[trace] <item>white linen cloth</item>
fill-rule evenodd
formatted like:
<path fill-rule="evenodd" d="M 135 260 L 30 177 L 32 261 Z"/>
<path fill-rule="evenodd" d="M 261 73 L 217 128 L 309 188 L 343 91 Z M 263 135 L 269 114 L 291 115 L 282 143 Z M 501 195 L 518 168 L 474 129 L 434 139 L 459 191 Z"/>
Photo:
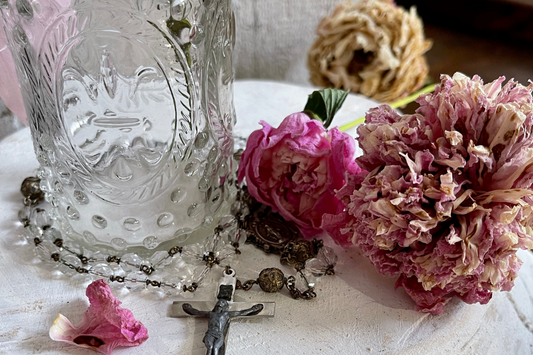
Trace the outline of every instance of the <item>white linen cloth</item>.
<path fill-rule="evenodd" d="M 307 52 L 317 37 L 316 30 L 318 25 L 322 18 L 332 13 L 337 5 L 348 0 L 232 0 L 236 19 L 236 45 L 234 53 L 234 60 L 237 79 L 249 78 L 266 79 L 302 84 L 309 84 L 309 72 L 307 68 Z"/>
<path fill-rule="evenodd" d="M 339 258 L 335 276 L 320 278 L 317 287 L 318 298 L 311 301 L 295 301 L 286 292 L 267 294 L 255 288 L 248 292 L 236 291 L 236 300 L 253 302 L 276 301 L 275 318 L 235 321 L 230 328 L 227 349 L 227 355 L 346 354 L 436 355 L 445 354 L 531 354 L 533 345 L 533 254 L 523 250 L 518 254 L 524 262 L 512 292 L 496 292 L 488 305 L 467 305 L 456 299 L 452 300 L 441 315 L 433 316 L 412 311 L 414 304 L 402 289 L 394 290 L 394 280 L 380 275 L 355 247 L 343 249 L 326 240 L 327 244 L 333 246 Z M 85 294 L 86 281 L 78 276 L 63 277 L 44 269 L 34 262 L 32 247 L 20 245 L 21 226 L 17 219 L 17 211 L 21 208 L 22 198 L 18 190 L 23 178 L 34 174 L 38 165 L 34 155 L 28 128 L 8 137 L 0 143 L 0 285 L 0 354 L 19 355 L 35 354 L 46 355 L 92 355 L 96 352 L 49 340 L 47 331 L 59 312 L 78 324 L 88 304 Z M 195 355 L 206 354 L 202 339 L 207 328 L 206 319 L 176 319 L 167 317 L 169 307 L 179 296 L 156 300 L 149 292 L 121 293 L 114 291 L 121 301 L 148 329 L 150 338 L 139 347 L 116 349 L 114 355 Z M 247 81 L 235 83 L 235 102 L 239 122 L 235 130 L 237 134 L 245 136 L 259 127 L 257 121 L 263 120 L 277 126 L 286 115 L 302 109 L 312 88 L 268 82 Z M 243 245 L 243 255 L 231 262 L 241 280 L 255 278 L 264 267 L 279 267 L 279 257 L 265 254 L 251 246 Z M 355 95 L 350 95 L 333 124 L 340 125 L 362 116 L 375 103 Z M 195 294 L 195 300 L 210 300 L 214 298 L 214 283 Z M 290 268 L 282 268 L 286 274 L 295 274 Z"/>

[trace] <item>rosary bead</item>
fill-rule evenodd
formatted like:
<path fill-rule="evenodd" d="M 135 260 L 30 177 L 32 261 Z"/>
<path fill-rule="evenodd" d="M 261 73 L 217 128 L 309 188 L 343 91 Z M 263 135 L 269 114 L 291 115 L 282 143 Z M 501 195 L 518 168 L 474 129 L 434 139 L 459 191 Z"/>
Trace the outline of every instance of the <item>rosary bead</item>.
<path fill-rule="evenodd" d="M 141 257 L 136 254 L 132 253 L 127 253 L 122 256 L 120 260 L 121 265 L 125 271 L 136 271 L 140 270 L 141 265 L 142 261 Z"/>
<path fill-rule="evenodd" d="M 125 284 L 128 289 L 133 292 L 136 292 L 141 290 L 146 287 L 146 281 L 148 278 L 143 272 L 139 271 L 135 271 L 128 274 L 125 279 Z"/>
<path fill-rule="evenodd" d="M 283 287 L 285 283 L 285 277 L 283 273 L 280 269 L 276 268 L 268 268 L 262 270 L 259 276 L 257 281 L 259 285 L 264 292 L 272 293 L 279 292 Z"/>
<path fill-rule="evenodd" d="M 91 270 L 92 273 L 96 275 L 101 277 L 108 278 L 114 275 L 114 273 L 112 269 L 107 265 L 108 264 L 102 263 L 94 266 Z"/>
<path fill-rule="evenodd" d="M 20 222 L 25 223 L 23 222 L 29 221 L 30 216 L 31 212 L 31 207 L 29 206 L 24 206 L 23 208 L 19 210 L 18 214 L 18 218 Z"/>
<path fill-rule="evenodd" d="M 24 197 L 30 201 L 33 206 L 42 202 L 44 198 L 44 195 L 40 188 L 40 179 L 36 177 L 27 177 L 21 185 L 21 192 Z"/>

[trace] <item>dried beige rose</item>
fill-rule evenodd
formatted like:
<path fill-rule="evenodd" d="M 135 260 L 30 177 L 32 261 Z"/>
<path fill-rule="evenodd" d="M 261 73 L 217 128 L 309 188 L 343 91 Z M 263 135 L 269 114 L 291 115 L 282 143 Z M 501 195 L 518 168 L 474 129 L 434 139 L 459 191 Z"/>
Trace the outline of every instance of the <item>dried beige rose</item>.
<path fill-rule="evenodd" d="M 349 2 L 341 4 L 336 8 L 332 15 L 324 18 L 317 28 L 318 37 L 308 53 L 308 63 L 312 83 L 319 86 L 340 88 L 365 95 L 381 102 L 391 102 L 415 92 L 423 85 L 428 73 L 428 68 L 424 53 L 431 48 L 431 41 L 425 39 L 422 21 L 418 16 L 414 7 L 408 12 L 390 0 L 362 0 L 356 3 Z"/>

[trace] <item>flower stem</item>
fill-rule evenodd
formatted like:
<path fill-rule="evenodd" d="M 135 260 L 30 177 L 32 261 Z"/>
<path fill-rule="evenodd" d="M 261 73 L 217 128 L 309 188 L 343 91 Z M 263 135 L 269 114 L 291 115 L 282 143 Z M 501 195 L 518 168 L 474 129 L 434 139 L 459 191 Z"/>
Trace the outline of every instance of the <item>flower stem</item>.
<path fill-rule="evenodd" d="M 436 84 L 430 84 L 422 89 L 404 98 L 390 104 L 389 105 L 394 109 L 408 104 L 412 102 L 420 96 L 421 94 L 433 92 L 435 89 Z M 339 127 L 339 130 L 343 132 L 347 130 L 364 122 L 365 117 L 361 117 L 361 118 L 346 124 Z"/>

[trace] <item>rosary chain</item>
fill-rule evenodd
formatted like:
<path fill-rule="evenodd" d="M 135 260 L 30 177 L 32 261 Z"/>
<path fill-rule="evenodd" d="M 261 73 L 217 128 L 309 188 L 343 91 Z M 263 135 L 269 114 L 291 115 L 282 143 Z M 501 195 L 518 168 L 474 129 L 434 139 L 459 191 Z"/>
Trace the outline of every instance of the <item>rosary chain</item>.
<path fill-rule="evenodd" d="M 225 257 L 219 259 L 215 247 L 211 250 L 195 255 L 192 251 L 187 251 L 188 255 L 204 262 L 206 267 L 198 277 L 196 282 L 189 284 L 175 283 L 152 279 L 141 279 L 109 274 L 92 268 L 91 263 L 106 262 L 110 264 L 127 265 L 149 276 L 153 274 L 165 261 L 177 255 L 183 255 L 184 248 L 176 245 L 168 250 L 168 255 L 154 264 L 133 263 L 116 255 L 109 255 L 104 259 L 85 256 L 67 245 L 62 238 L 52 238 L 51 243 L 60 250 L 49 254 L 52 260 L 80 274 L 88 274 L 106 278 L 111 282 L 141 284 L 155 288 L 168 287 L 180 290 L 184 292 L 195 292 L 203 279 L 215 265 L 219 265 Z M 321 241 L 299 241 L 289 243 L 282 254 L 280 262 L 292 264 L 308 286 L 307 291 L 301 291 L 297 288 L 294 276 L 284 277 L 280 270 L 273 268 L 264 270 L 277 270 L 281 273 L 282 277 L 278 284 L 267 291 L 260 280 L 261 276 L 256 280 L 248 280 L 243 283 L 236 279 L 236 289 L 248 291 L 256 284 L 260 285 L 264 292 L 279 292 L 284 284 L 293 298 L 309 300 L 315 298 L 316 294 L 302 271 L 305 267 L 305 261 L 315 256 L 318 249 L 323 246 Z M 36 214 L 46 212 L 44 209 L 36 207 L 43 199 L 38 188 L 39 182 L 34 180 L 32 187 L 30 199 L 28 191 L 22 191 L 25 196 L 24 205 L 28 208 L 32 208 Z M 237 227 L 237 233 L 245 232 L 249 226 L 251 214 L 243 215 L 242 210 L 233 212 L 234 223 Z M 29 215 L 20 219 L 24 226 L 30 230 L 36 228 L 42 231 L 40 236 L 53 226 L 51 225 L 32 225 Z M 219 240 L 222 234 L 231 223 L 215 227 L 212 235 L 215 240 Z M 77 257 L 83 266 L 76 265 L 61 256 L 62 251 L 66 252 Z M 48 250 L 41 237 L 34 237 L 33 241 L 36 247 L 41 249 L 41 253 Z M 241 203 L 246 200 L 241 186 L 235 182 L 238 189 L 237 202 Z M 229 241 L 235 254 L 240 254 L 238 236 L 234 242 Z M 329 265 L 324 274 L 334 275 L 333 265 Z M 235 273 L 228 264 L 226 268 L 226 274 Z"/>

